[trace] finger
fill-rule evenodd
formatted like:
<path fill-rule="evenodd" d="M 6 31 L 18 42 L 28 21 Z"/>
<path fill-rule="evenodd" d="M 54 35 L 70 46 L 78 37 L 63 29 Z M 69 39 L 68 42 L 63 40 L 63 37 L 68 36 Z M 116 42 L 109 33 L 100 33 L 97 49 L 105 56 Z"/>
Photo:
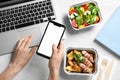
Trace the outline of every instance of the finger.
<path fill-rule="evenodd" d="M 36 48 L 34 46 L 30 51 L 29 53 L 28 60 L 32 57 L 35 52 Z"/>
<path fill-rule="evenodd" d="M 25 46 L 23 47 L 27 50 L 28 49 L 32 40 L 32 36 L 29 36 L 29 38 L 26 42 Z"/>
<path fill-rule="evenodd" d="M 62 41 L 59 46 L 58 53 L 58 54 L 61 58 L 62 59 L 64 52 L 64 45 Z"/>
<path fill-rule="evenodd" d="M 22 42 L 20 46 L 21 50 L 22 49 L 26 46 L 25 45 L 27 42 L 30 36 L 27 36 Z"/>
<path fill-rule="evenodd" d="M 19 42 L 18 40 L 14 49 L 14 53 L 16 51 L 19 45 L 20 40 Z"/>
<path fill-rule="evenodd" d="M 50 56 L 54 56 L 57 52 L 57 47 L 54 43 L 52 46 L 52 55 Z"/>
<path fill-rule="evenodd" d="M 64 46 L 63 42 L 61 40 L 59 47 L 58 46 L 58 51 L 59 55 L 63 56 Z"/>
<path fill-rule="evenodd" d="M 17 52 L 16 54 L 18 47 L 19 49 L 19 46 L 23 40 L 25 38 L 23 38 L 17 42 L 15 48 L 14 49 L 14 53 L 12 55 L 11 62 L 13 62 L 17 54 Z"/>
<path fill-rule="evenodd" d="M 17 42 L 16 46 L 15 51 L 20 47 L 22 43 L 25 38 L 24 36 L 23 38 L 22 38 Z"/>

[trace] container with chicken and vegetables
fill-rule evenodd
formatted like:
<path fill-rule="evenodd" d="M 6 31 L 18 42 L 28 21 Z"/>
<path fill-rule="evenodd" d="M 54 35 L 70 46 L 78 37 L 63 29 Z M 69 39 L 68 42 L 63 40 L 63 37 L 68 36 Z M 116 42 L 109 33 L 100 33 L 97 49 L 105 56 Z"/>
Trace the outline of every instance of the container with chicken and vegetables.
<path fill-rule="evenodd" d="M 68 15 L 69 17 L 69 19 L 73 29 L 78 30 L 93 26 L 93 25 L 98 23 L 102 20 L 101 19 L 100 11 L 96 2 L 94 1 L 90 1 L 86 2 L 72 6 L 73 7 L 70 7 Z"/>
<path fill-rule="evenodd" d="M 66 52 L 64 59 L 64 70 L 67 74 L 80 75 L 88 75 L 95 74 L 97 70 L 97 66 L 98 62 L 97 64 L 98 60 L 97 62 L 98 56 L 96 50 L 95 50 L 91 48 L 69 48 Z"/>

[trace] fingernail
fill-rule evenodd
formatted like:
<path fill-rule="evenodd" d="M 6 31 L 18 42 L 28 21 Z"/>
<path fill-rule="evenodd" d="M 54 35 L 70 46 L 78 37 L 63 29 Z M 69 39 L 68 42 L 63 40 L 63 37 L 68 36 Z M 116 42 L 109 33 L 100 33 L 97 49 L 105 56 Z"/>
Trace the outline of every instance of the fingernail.
<path fill-rule="evenodd" d="M 56 44 L 52 44 L 55 46 L 56 46 Z"/>
<path fill-rule="evenodd" d="M 32 35 L 30 35 L 29 38 L 32 38 Z"/>

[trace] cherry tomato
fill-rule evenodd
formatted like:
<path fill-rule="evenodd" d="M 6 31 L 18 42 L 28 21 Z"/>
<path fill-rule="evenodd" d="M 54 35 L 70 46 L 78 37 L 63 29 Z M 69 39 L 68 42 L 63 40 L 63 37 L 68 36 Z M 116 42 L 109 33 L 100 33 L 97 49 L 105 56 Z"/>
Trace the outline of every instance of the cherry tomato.
<path fill-rule="evenodd" d="M 72 25 L 74 28 L 78 28 L 78 26 L 75 19 L 72 20 Z"/>
<path fill-rule="evenodd" d="M 88 26 L 88 25 L 85 21 L 83 24 L 85 27 Z"/>
<path fill-rule="evenodd" d="M 85 11 L 89 9 L 88 8 L 86 4 L 81 6 L 85 9 Z"/>
<path fill-rule="evenodd" d="M 70 15 L 75 12 L 78 12 L 73 8 L 72 7 L 69 11 L 69 13 Z"/>
<path fill-rule="evenodd" d="M 76 10 L 70 10 L 69 13 L 70 15 L 75 12 L 76 14 Z"/>
<path fill-rule="evenodd" d="M 96 22 L 94 22 L 94 24 L 98 23 L 100 21 L 100 17 L 98 15 L 97 18 L 98 18 Z"/>

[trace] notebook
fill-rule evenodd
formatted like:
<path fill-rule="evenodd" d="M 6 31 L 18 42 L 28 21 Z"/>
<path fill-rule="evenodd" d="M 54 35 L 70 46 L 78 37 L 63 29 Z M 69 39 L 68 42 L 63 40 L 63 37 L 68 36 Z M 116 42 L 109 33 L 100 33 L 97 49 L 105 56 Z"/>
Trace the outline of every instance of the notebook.
<path fill-rule="evenodd" d="M 120 57 L 120 5 L 113 14 L 109 20 L 103 28 L 98 35 L 97 34 L 96 40 L 101 43 L 109 49 L 111 50 Z"/>

